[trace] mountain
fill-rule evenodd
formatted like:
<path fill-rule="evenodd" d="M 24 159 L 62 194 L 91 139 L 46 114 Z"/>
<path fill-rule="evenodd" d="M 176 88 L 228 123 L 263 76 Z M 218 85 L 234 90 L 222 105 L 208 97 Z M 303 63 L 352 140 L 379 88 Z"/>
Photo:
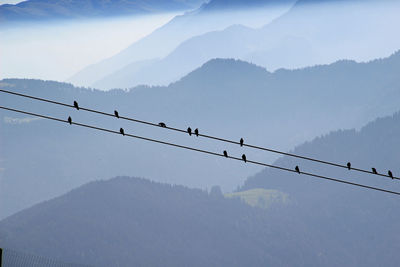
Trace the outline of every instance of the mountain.
<path fill-rule="evenodd" d="M 391 241 L 397 241 L 395 221 L 391 221 L 381 225 L 375 224 L 381 221 L 380 217 L 370 221 L 363 221 L 364 217 L 353 221 L 344 214 L 327 223 L 316 216 L 311 217 L 304 211 L 302 203 L 276 204 L 265 210 L 251 207 L 236 199 L 225 199 L 218 188 L 213 188 L 209 194 L 201 190 L 156 183 L 141 179 L 124 177 L 119 177 L 110 180 L 93 182 L 82 186 L 60 197 L 41 203 L 1 221 L 0 226 L 0 241 L 3 247 L 66 262 L 73 262 L 98 266 L 138 266 L 149 265 L 178 266 L 208 266 L 212 265 L 225 266 L 262 266 L 266 265 L 283 266 L 312 266 L 331 265 L 350 266 L 354 265 L 375 266 L 378 261 L 386 266 L 395 266 L 398 256 L 398 242 L 390 242 L 385 251 L 380 250 L 387 244 L 379 242 L 384 238 Z M 355 201 L 362 207 L 366 206 L 360 201 Z M 365 230 L 365 226 L 370 227 L 373 231 Z M 389 217 L 398 217 L 396 212 Z M 348 224 L 348 228 L 343 228 L 342 224 Z M 392 226 L 385 230 L 386 225 Z"/>
<path fill-rule="evenodd" d="M 361 238 L 365 240 L 356 244 L 360 250 L 368 251 L 370 246 L 374 248 L 354 265 L 378 265 L 387 260 L 385 264 L 394 265 L 397 260 L 395 249 L 388 244 L 398 244 L 398 231 L 396 223 L 399 219 L 396 211 L 399 207 L 399 200 L 398 196 L 373 191 L 309 177 L 289 174 L 269 169 L 265 169 L 259 173 L 247 179 L 245 183 L 240 190 L 250 190 L 256 188 L 264 188 L 280 190 L 290 195 L 292 201 L 301 203 L 301 210 L 308 210 L 309 214 L 317 224 L 343 229 L 343 233 L 335 237 L 344 240 L 344 235 L 348 235 L 353 239 Z M 343 130 L 333 132 L 296 147 L 292 152 L 298 154 L 343 164 L 350 160 L 353 167 L 367 169 L 374 167 L 381 173 L 386 173 L 390 169 L 396 177 L 400 175 L 399 160 L 400 146 L 398 139 L 400 132 L 400 112 L 391 116 L 380 118 L 368 124 L 359 130 Z M 376 186 L 390 190 L 400 192 L 400 186 L 397 180 L 363 174 L 353 171 L 338 169 L 287 157 L 283 157 L 275 161 L 275 165 L 292 168 L 298 164 L 302 170 L 372 186 Z"/>
<path fill-rule="evenodd" d="M 116 109 L 123 115 L 156 123 L 163 122 L 170 126 L 184 129 L 188 127 L 199 128 L 200 132 L 235 140 L 243 137 L 248 143 L 275 148 L 286 151 L 317 136 L 339 129 L 358 128 L 379 116 L 386 116 L 399 110 L 400 86 L 400 52 L 389 57 L 365 63 L 358 63 L 351 61 L 340 61 L 333 64 L 296 70 L 281 70 L 271 73 L 260 67 L 241 61 L 220 59 L 212 60 L 179 81 L 167 87 L 138 87 L 128 91 L 120 90 L 102 91 L 84 88 L 76 88 L 69 84 L 47 81 L 8 79 L 0 82 L 0 88 L 69 103 L 77 100 L 81 106 L 112 112 Z M 201 188 L 209 188 L 214 185 L 220 185 L 224 192 L 233 190 L 248 177 L 260 171 L 260 167 L 160 145 L 45 120 L 34 120 L 30 117 L 0 110 L 0 170 L 0 212 L 3 217 L 36 203 L 59 195 L 75 187 L 96 179 L 104 179 L 118 175 L 134 175 L 159 181 Z M 196 138 L 184 134 L 69 109 L 2 94 L 1 105 L 54 116 L 65 119 L 69 116 L 75 121 L 118 130 L 123 127 L 126 132 L 221 153 L 226 150 L 232 155 L 240 156 L 245 152 L 249 158 L 271 163 L 277 156 L 273 154 L 246 149 L 233 145 Z"/>
<path fill-rule="evenodd" d="M 159 85 L 166 85 L 177 80 L 206 62 L 214 58 L 233 58 L 248 61 L 273 71 L 280 68 L 299 68 L 319 64 L 328 64 L 343 58 L 359 61 L 366 61 L 376 58 L 389 55 L 400 48 L 400 39 L 396 33 L 400 21 L 397 15 L 400 10 L 399 1 L 366 1 L 362 2 L 354 1 L 308 1 L 300 0 L 288 12 L 261 28 L 257 29 L 236 25 L 220 30 L 199 34 L 183 42 L 167 55 L 144 65 L 139 62 L 134 62 L 99 79 L 91 85 L 105 89 L 120 87 L 127 88 L 140 84 Z"/>
<path fill-rule="evenodd" d="M 282 1 L 274 0 L 265 1 L 255 0 L 248 1 L 240 0 L 231 1 L 211 0 L 195 10 L 176 17 L 144 38 L 134 43 L 114 56 L 89 66 L 80 71 L 67 81 L 76 85 L 91 86 L 98 81 L 112 74 L 119 75 L 123 77 L 136 74 L 131 72 L 132 70 L 139 69 L 167 56 L 183 42 L 192 37 L 204 34 L 211 31 L 222 30 L 234 24 L 241 24 L 249 26 L 258 27 L 264 25 L 283 13 L 292 6 L 295 0 L 286 0 Z M 117 74 L 120 70 L 124 74 Z M 112 88 L 119 88 L 115 84 Z"/>
<path fill-rule="evenodd" d="M 156 183 L 142 179 L 123 177 L 119 177 L 110 180 L 93 182 L 82 186 L 60 197 L 42 203 L 23 211 L 0 222 L 0 243 L 4 247 L 67 262 L 73 262 L 98 266 L 141 266 L 145 265 L 182 266 L 216 266 L 282 264 L 291 265 L 300 263 L 304 264 L 313 263 L 312 254 L 306 239 L 302 239 L 300 233 L 287 233 L 292 230 L 289 220 L 273 210 L 283 205 L 278 203 L 266 213 L 256 208 L 251 208 L 237 199 L 225 199 L 220 191 L 214 189 L 210 194 L 201 190 Z M 315 259 L 321 263 L 322 259 Z"/>
<path fill-rule="evenodd" d="M 350 161 L 353 167 L 370 170 L 374 166 L 380 173 L 387 174 L 388 170 L 392 171 L 396 177 L 400 175 L 399 158 L 400 145 L 396 138 L 400 132 L 400 113 L 396 112 L 393 116 L 379 118 L 358 130 L 343 130 L 335 131 L 298 146 L 291 152 L 323 160 L 345 164 Z M 270 169 L 265 169 L 259 173 L 247 179 L 240 190 L 248 190 L 254 188 L 263 188 L 274 189 L 289 193 L 291 197 L 300 199 L 313 197 L 328 200 L 333 204 L 332 200 L 347 196 L 353 198 L 362 194 L 367 195 L 362 189 L 356 190 L 339 184 L 335 185 L 327 181 L 315 181 L 315 179 L 304 177 L 300 179 L 293 175 Z M 356 172 L 329 167 L 306 161 L 288 157 L 282 157 L 273 164 L 290 168 L 299 165 L 301 170 L 317 173 L 328 174 L 332 176 L 346 178 L 358 183 L 387 188 L 391 190 L 400 191 L 400 186 L 396 181 L 382 177 L 376 177 Z M 347 198 L 341 201 L 349 201 Z"/>
<path fill-rule="evenodd" d="M 42 21 L 51 20 L 70 19 L 93 18 L 129 15 L 146 14 L 175 11 L 180 10 L 188 10 L 196 8 L 202 4 L 203 0 L 186 0 L 182 1 L 176 0 L 171 0 L 167 1 L 157 0 L 144 1 L 130 0 L 125 1 L 119 0 L 114 1 L 98 0 L 93 1 L 85 0 L 84 1 L 78 0 L 67 1 L 63 0 L 50 1 L 44 0 L 27 0 L 14 5 L 6 4 L 0 6 L 0 22 L 5 23 L 27 21 Z"/>

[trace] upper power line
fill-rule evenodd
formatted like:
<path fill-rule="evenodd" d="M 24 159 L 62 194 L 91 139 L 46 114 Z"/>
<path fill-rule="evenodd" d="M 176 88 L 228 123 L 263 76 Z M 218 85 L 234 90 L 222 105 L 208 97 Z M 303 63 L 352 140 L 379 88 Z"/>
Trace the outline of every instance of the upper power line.
<path fill-rule="evenodd" d="M 241 158 L 229 156 L 225 150 L 223 153 L 218 153 L 210 151 L 177 144 L 149 138 L 135 135 L 127 133 L 122 128 L 118 131 L 99 127 L 81 123 L 73 122 L 70 117 L 66 120 L 44 115 L 39 114 L 11 108 L 0 106 L 0 109 L 6 110 L 19 113 L 37 117 L 69 124 L 92 129 L 105 132 L 116 134 L 124 136 L 143 140 L 156 143 L 175 147 L 188 150 L 216 156 L 223 157 L 230 159 L 267 167 L 273 168 L 279 170 L 288 172 L 301 174 L 316 178 L 327 180 L 340 183 L 359 187 L 372 190 L 383 192 L 400 196 L 400 192 L 393 191 L 361 184 L 335 178 L 330 177 L 307 172 L 304 172 L 300 170 L 299 166 L 296 166 L 293 170 L 288 168 L 251 160 L 247 159 L 244 153 Z"/>
<path fill-rule="evenodd" d="M 371 168 L 371 171 L 359 168 L 352 166 L 351 162 L 347 162 L 347 164 L 341 164 L 333 162 L 305 156 L 297 154 L 285 152 L 270 148 L 253 145 L 245 143 L 244 139 L 242 138 L 238 141 L 231 140 L 201 133 L 196 128 L 193 133 L 198 137 L 202 137 L 223 142 L 234 144 L 254 149 L 261 150 L 287 156 L 301 159 L 318 163 L 332 166 L 364 173 L 366 173 L 398 180 L 400 180 L 400 178 L 393 176 L 393 172 L 389 170 L 387 174 L 382 173 L 378 173 L 374 167 Z M 190 127 L 186 130 L 181 129 L 168 126 L 163 122 L 158 123 L 154 123 L 130 117 L 121 116 L 117 110 L 114 111 L 114 113 L 109 113 L 97 110 L 87 108 L 79 106 L 78 102 L 75 100 L 73 104 L 69 104 L 48 99 L 33 96 L 1 89 L 0 88 L 0 92 L 1 92 L 31 99 L 54 104 L 72 108 L 111 117 L 148 125 L 162 128 L 178 132 L 185 133 L 192 135 L 192 130 Z"/>

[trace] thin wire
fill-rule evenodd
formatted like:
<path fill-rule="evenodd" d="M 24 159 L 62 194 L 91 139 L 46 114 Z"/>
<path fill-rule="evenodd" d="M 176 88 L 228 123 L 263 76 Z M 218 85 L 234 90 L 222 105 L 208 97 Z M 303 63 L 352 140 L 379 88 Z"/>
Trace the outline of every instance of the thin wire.
<path fill-rule="evenodd" d="M 296 154 L 290 153 L 285 152 L 273 149 L 244 143 L 243 146 L 251 148 L 270 152 L 287 156 L 301 159 L 315 162 L 336 167 L 348 169 L 348 166 L 332 162 L 317 159 Z M 32 99 L 45 102 L 64 106 L 72 108 L 76 108 L 73 105 L 42 98 L 32 96 L 0 89 L 0 92 L 6 93 L 14 95 Z M 158 124 L 150 122 L 123 116 L 119 116 L 120 119 L 126 120 L 130 121 L 163 128 L 183 133 L 187 133 L 187 131 L 180 129 L 168 126 L 162 127 Z M 385 174 L 379 173 L 374 173 L 374 172 L 358 168 L 351 167 L 350 169 L 356 171 L 375 175 L 392 179 L 400 180 L 400 177 L 390 176 Z M 199 133 L 198 136 L 206 138 L 224 142 L 233 144 L 240 145 L 240 142 L 213 136 Z M 103 115 L 112 117 L 116 118 L 115 114 L 100 111 L 82 107 L 78 108 L 85 111 Z"/>
<path fill-rule="evenodd" d="M 206 150 L 199 149 L 167 142 L 149 138 L 135 135 L 131 134 L 124 133 L 124 136 L 130 137 L 166 145 L 184 149 L 198 152 L 216 156 L 229 158 L 234 160 L 243 161 L 243 159 L 237 157 L 227 156 L 227 157 L 222 154 L 217 153 Z M 345 184 L 364 188 L 387 193 L 398 195 L 400 195 L 399 192 L 392 191 L 380 188 L 365 185 L 351 182 L 343 180 L 320 175 L 315 174 L 307 172 L 301 172 L 298 174 L 302 174 L 316 178 L 328 180 Z M 69 124 L 68 120 L 65 120 L 30 112 L 0 106 L 0 110 L 1 109 L 33 116 L 65 123 Z M 287 168 L 251 160 L 247 160 L 247 162 L 253 164 L 276 169 L 280 170 L 294 173 L 298 173 L 297 171 Z M 83 127 L 115 134 L 121 135 L 120 131 L 116 131 L 108 129 L 85 124 L 75 122 L 71 122 L 71 124 Z"/>

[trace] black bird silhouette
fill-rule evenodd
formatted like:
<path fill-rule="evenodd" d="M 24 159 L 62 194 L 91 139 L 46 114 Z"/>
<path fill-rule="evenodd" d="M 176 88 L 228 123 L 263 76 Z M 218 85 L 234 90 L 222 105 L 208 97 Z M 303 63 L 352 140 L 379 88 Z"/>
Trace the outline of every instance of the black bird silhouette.
<path fill-rule="evenodd" d="M 296 166 L 295 169 L 296 172 L 300 174 L 300 171 L 299 166 Z"/>
<path fill-rule="evenodd" d="M 374 174 L 378 174 L 376 168 L 372 168 L 373 175 Z"/>
<path fill-rule="evenodd" d="M 70 116 L 68 118 L 68 123 L 71 125 L 72 124 L 72 120 Z"/>
<path fill-rule="evenodd" d="M 119 115 L 118 111 L 116 110 L 114 110 L 114 113 L 115 117 L 120 118 Z"/>
<path fill-rule="evenodd" d="M 166 128 L 166 124 L 162 122 L 161 121 L 158 125 L 161 127 Z"/>
<path fill-rule="evenodd" d="M 77 102 L 78 101 L 74 101 L 74 107 L 78 110 L 79 110 L 79 106 Z"/>
<path fill-rule="evenodd" d="M 242 137 L 240 140 L 240 146 L 242 147 L 244 143 L 244 141 Z"/>
<path fill-rule="evenodd" d="M 187 131 L 190 136 L 192 135 L 192 130 L 189 126 L 187 130 Z"/>
<path fill-rule="evenodd" d="M 351 170 L 351 163 L 349 162 L 348 161 L 347 166 L 348 170 Z"/>
<path fill-rule="evenodd" d="M 243 161 L 246 163 L 247 161 L 246 155 L 244 153 L 242 156 Z"/>
<path fill-rule="evenodd" d="M 199 136 L 199 131 L 197 127 L 194 132 L 197 137 Z"/>
<path fill-rule="evenodd" d="M 389 177 L 391 177 L 393 180 L 394 178 L 392 173 L 389 169 L 388 173 Z"/>
<path fill-rule="evenodd" d="M 124 129 L 122 128 L 120 128 L 120 133 L 124 136 L 125 136 Z"/>
<path fill-rule="evenodd" d="M 223 154 L 227 159 L 228 155 L 228 154 L 226 150 L 225 151 L 224 149 Z"/>

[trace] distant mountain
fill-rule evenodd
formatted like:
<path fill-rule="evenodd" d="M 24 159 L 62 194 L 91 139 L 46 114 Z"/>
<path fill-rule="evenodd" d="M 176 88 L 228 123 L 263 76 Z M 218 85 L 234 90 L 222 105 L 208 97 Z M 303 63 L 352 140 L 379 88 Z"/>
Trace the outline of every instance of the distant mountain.
<path fill-rule="evenodd" d="M 144 65 L 139 62 L 134 62 L 101 78 L 97 82 L 90 84 L 96 87 L 106 89 L 118 87 L 127 88 L 141 84 L 160 85 L 166 85 L 177 80 L 206 62 L 214 58 L 233 58 L 248 61 L 264 67 L 272 71 L 281 68 L 298 68 L 320 64 L 328 64 L 340 59 L 344 58 L 360 61 L 366 61 L 379 57 L 386 56 L 400 48 L 400 39 L 397 34 L 396 25 L 400 25 L 400 17 L 396 15 L 400 10 L 400 6 L 398 1 L 303 1 L 297 2 L 290 11 L 260 29 L 254 29 L 237 25 L 232 26 L 220 31 L 215 31 L 195 36 L 183 42 L 167 55 Z"/>
<path fill-rule="evenodd" d="M 143 14 L 147 14 L 183 10 L 188 10 L 196 8 L 202 4 L 203 0 L 185 0 L 181 1 L 177 0 L 155 0 L 145 1 L 129 0 L 125 1 L 119 0 L 114 1 L 98 0 L 93 1 L 87 0 L 74 0 L 70 1 L 58 0 L 53 1 L 41 0 L 28 0 L 14 5 L 6 4 L 0 6 L 0 23 L 26 21 L 40 21 L 66 19 L 96 18 L 103 17 Z"/>
<path fill-rule="evenodd" d="M 245 0 L 226 1 L 220 0 L 211 0 L 192 12 L 188 12 L 183 15 L 178 16 L 146 37 L 134 43 L 119 53 L 112 57 L 89 66 L 80 71 L 68 80 L 76 85 L 88 86 L 92 86 L 97 82 L 109 75 L 115 75 L 119 77 L 115 84 L 111 87 L 115 88 L 119 87 L 117 82 L 123 80 L 130 76 L 138 77 L 134 71 L 141 69 L 167 56 L 183 42 L 192 37 L 207 33 L 211 31 L 222 30 L 234 24 L 240 24 L 257 27 L 260 27 L 271 21 L 289 9 L 296 0 L 253 0 L 249 1 Z M 183 64 L 191 58 L 187 58 L 181 62 Z M 153 78 L 157 79 L 155 74 Z"/>
<path fill-rule="evenodd" d="M 68 84 L 33 80 L 4 80 L 0 82 L 0 88 L 71 103 L 76 100 L 83 106 L 113 112 L 116 108 L 120 114 L 184 129 L 197 126 L 201 132 L 236 140 L 242 137 L 249 143 L 286 150 L 318 136 L 339 129 L 360 127 L 379 116 L 386 116 L 399 110 L 400 88 L 400 52 L 389 57 L 366 63 L 358 63 L 351 61 L 340 61 L 334 64 L 296 70 L 281 70 L 271 73 L 262 68 L 242 61 L 217 59 L 210 61 L 178 82 L 166 87 L 138 87 L 128 91 L 119 90 L 103 91 L 74 87 Z M 235 189 L 245 178 L 258 172 L 262 168 L 240 162 L 236 162 L 137 140 L 43 120 L 32 120 L 26 116 L 0 110 L 0 212 L 3 217 L 33 204 L 59 195 L 88 181 L 121 175 L 133 175 L 165 182 L 203 188 L 220 185 L 225 192 Z M 64 118 L 71 116 L 75 120 L 118 130 L 122 126 L 128 132 L 194 147 L 200 147 L 219 153 L 226 149 L 232 155 L 247 154 L 248 158 L 271 162 L 278 157 L 274 154 L 244 149 L 237 146 L 195 138 L 182 134 L 69 109 L 35 102 L 1 94 L 1 104 L 12 107 Z"/>

